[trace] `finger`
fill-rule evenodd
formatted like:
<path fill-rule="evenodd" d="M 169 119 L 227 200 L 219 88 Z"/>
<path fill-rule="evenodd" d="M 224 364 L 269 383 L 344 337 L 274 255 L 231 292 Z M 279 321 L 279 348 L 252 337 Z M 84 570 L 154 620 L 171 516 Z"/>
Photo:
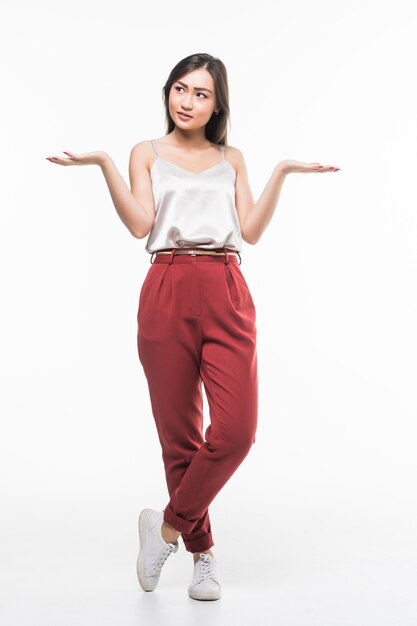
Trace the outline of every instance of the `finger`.
<path fill-rule="evenodd" d="M 324 166 L 322 167 L 324 168 L 315 170 L 315 171 L 320 172 L 334 172 L 339 171 L 340 168 L 338 168 L 334 166 Z"/>
<path fill-rule="evenodd" d="M 51 162 L 58 163 L 62 165 L 68 164 L 70 161 L 69 159 L 65 159 L 61 157 L 57 157 L 53 156 L 48 158 Z"/>

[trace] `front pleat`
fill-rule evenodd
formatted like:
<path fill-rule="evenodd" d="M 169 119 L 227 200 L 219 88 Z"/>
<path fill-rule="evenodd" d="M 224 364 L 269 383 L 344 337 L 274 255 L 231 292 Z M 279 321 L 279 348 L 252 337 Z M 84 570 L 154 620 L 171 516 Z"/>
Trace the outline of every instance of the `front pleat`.
<path fill-rule="evenodd" d="M 159 297 L 158 297 L 164 284 L 168 271 L 171 266 L 167 263 L 155 264 L 151 265 L 151 268 L 146 276 L 140 293 L 138 311 L 139 316 L 139 312 L 152 313 L 152 310 L 157 304 Z"/>
<path fill-rule="evenodd" d="M 226 289 L 227 287 L 229 297 L 232 304 L 235 309 L 239 309 L 241 301 L 239 292 L 239 288 L 236 282 L 233 270 L 231 268 L 230 264 L 224 264 L 225 271 Z"/>

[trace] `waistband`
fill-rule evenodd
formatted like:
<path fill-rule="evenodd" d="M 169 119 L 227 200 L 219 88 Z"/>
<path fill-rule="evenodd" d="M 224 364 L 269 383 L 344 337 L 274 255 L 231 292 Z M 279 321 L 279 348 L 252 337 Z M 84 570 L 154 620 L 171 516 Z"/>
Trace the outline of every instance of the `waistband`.
<path fill-rule="evenodd" d="M 224 247 L 217 250 L 200 248 L 176 248 L 165 250 L 159 250 L 151 254 L 150 261 L 151 264 L 158 262 L 172 263 L 175 257 L 179 259 L 176 262 L 180 261 L 180 256 L 182 262 L 189 262 L 192 260 L 196 260 L 200 257 L 201 260 L 208 261 L 214 261 L 226 263 L 233 262 L 237 262 L 237 257 L 239 257 L 239 266 L 241 263 L 241 259 L 239 251 L 232 250 Z M 155 260 L 152 259 L 155 255 Z"/>

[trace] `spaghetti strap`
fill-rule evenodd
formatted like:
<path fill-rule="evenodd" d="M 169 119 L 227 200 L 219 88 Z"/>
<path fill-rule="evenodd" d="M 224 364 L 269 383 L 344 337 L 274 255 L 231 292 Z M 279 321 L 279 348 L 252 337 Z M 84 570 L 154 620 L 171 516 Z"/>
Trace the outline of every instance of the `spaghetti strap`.
<path fill-rule="evenodd" d="M 223 160 L 225 160 L 225 146 L 221 144 L 219 144 L 219 147 L 221 151 L 223 156 Z"/>
<path fill-rule="evenodd" d="M 155 143 L 156 145 L 156 140 L 150 140 L 157 156 L 158 158 L 159 156 Z"/>

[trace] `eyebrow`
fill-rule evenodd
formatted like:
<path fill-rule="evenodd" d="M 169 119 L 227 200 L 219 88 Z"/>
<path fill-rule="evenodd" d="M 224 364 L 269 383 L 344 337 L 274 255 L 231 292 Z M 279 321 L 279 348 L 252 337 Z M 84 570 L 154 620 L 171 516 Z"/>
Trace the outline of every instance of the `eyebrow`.
<path fill-rule="evenodd" d="M 202 87 L 195 87 L 194 89 L 197 91 L 209 91 L 207 92 L 212 93 L 212 91 L 206 88 Z M 185 83 L 179 80 L 177 81 L 175 81 L 185 87 L 187 87 L 189 86 Z"/>

